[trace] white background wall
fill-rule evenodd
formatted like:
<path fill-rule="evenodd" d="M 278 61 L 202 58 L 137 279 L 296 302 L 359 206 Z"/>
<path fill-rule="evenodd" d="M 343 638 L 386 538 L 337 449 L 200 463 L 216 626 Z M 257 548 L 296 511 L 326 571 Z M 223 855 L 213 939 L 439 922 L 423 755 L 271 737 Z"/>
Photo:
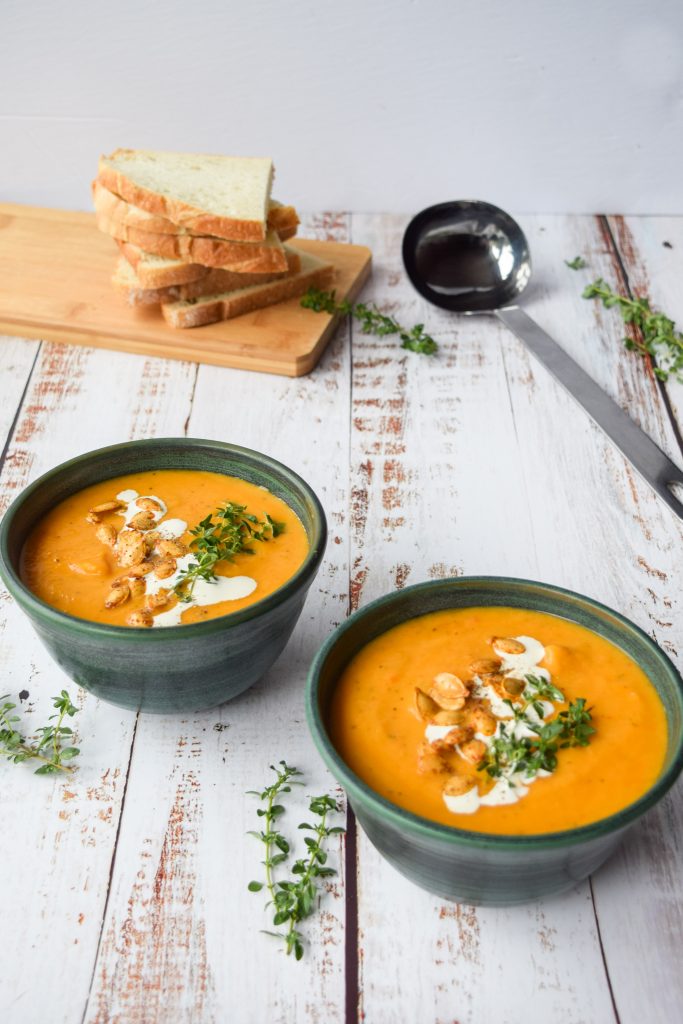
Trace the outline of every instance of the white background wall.
<path fill-rule="evenodd" d="M 277 196 L 306 208 L 413 211 L 428 203 L 464 196 L 484 198 L 519 212 L 605 211 L 683 213 L 683 0 L 345 0 L 334 4 L 321 0 L 176 0 L 105 3 L 89 0 L 0 0 L 0 199 L 86 209 L 98 154 L 122 146 L 274 156 L 277 167 Z"/>

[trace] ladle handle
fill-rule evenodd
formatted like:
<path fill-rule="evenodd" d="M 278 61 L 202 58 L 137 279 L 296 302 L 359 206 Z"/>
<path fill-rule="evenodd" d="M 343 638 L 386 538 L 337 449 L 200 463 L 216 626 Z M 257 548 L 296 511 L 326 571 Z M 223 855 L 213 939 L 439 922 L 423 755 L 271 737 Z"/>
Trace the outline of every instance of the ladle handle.
<path fill-rule="evenodd" d="M 567 355 L 563 349 L 520 308 L 512 306 L 496 310 L 496 315 L 516 336 L 520 338 L 553 376 L 568 391 L 615 444 L 643 478 L 666 503 L 679 518 L 683 519 L 683 504 L 673 493 L 672 484 L 683 486 L 683 473 L 666 455 L 594 381 Z"/>

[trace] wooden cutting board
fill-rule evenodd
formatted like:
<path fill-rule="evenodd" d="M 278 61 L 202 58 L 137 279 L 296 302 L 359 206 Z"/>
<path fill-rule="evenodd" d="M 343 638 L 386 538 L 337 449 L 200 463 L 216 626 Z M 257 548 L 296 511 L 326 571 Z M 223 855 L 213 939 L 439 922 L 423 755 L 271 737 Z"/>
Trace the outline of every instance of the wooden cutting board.
<path fill-rule="evenodd" d="M 93 214 L 0 203 L 0 333 L 114 349 L 133 353 L 263 371 L 290 376 L 301 376 L 313 370 L 336 327 L 330 315 L 304 310 L 296 298 L 228 321 L 188 330 L 169 328 L 157 307 L 131 307 L 109 282 L 118 253 L 114 241 L 97 230 Z M 371 252 L 363 246 L 296 238 L 292 244 L 335 265 L 337 297 L 354 299 L 370 274 Z"/>

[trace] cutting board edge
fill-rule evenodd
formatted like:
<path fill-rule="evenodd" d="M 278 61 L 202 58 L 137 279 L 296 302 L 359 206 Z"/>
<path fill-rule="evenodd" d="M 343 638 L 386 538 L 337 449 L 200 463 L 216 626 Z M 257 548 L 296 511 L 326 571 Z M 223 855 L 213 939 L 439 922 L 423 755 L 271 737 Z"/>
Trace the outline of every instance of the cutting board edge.
<path fill-rule="evenodd" d="M 139 333 L 133 321 L 124 325 L 118 316 L 112 322 L 106 317 L 107 301 L 103 307 L 105 316 L 88 316 L 82 321 L 70 310 L 52 309 L 48 300 L 40 309 L 41 292 L 26 291 L 26 309 L 20 302 L 25 290 L 12 288 L 7 295 L 8 303 L 0 302 L 0 331 L 8 336 L 120 351 L 136 355 L 275 373 L 297 378 L 311 372 L 318 363 L 336 328 L 338 320 L 326 314 L 299 313 L 314 319 L 299 326 L 287 337 L 291 330 L 292 310 L 278 317 L 276 304 L 263 310 L 264 315 L 271 311 L 276 314 L 262 324 L 262 333 L 254 332 L 255 323 L 245 324 L 246 334 L 241 330 L 240 317 L 225 322 L 231 329 L 224 343 L 220 335 L 221 323 L 191 330 L 154 331 L 144 334 L 144 326 Z M 24 277 L 24 265 L 12 247 L 15 238 L 19 238 L 24 246 L 42 245 L 40 267 L 44 265 L 44 253 L 52 254 L 55 237 L 61 245 L 61 232 L 68 234 L 72 248 L 88 245 L 86 235 L 92 228 L 97 234 L 92 213 L 0 202 L 0 221 L 5 217 L 17 222 L 18 237 L 13 225 L 0 223 L 8 231 L 5 256 L 12 259 L 14 278 L 18 261 Z M 328 259 L 343 271 L 344 283 L 338 290 L 341 298 L 354 301 L 371 274 L 372 252 L 367 246 L 328 239 L 295 237 L 292 244 Z M 43 234 L 40 224 L 50 225 L 50 229 Z M 30 260 L 27 256 L 26 271 L 30 274 Z M 0 246 L 6 236 L 0 230 Z M 17 301 L 9 302 L 11 294 Z"/>

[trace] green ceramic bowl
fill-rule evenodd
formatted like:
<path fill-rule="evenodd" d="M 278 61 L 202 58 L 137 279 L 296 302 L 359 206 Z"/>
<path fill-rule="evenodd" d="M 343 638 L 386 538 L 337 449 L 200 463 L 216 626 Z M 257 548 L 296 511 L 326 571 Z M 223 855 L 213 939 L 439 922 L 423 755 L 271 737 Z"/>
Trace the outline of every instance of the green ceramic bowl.
<path fill-rule="evenodd" d="M 349 618 L 332 635 L 317 654 L 309 674 L 306 699 L 309 728 L 327 766 L 346 791 L 355 815 L 376 848 L 396 869 L 418 885 L 446 899 L 477 905 L 517 904 L 560 893 L 594 872 L 613 851 L 629 828 L 667 792 L 683 768 L 683 681 L 672 663 L 642 630 L 609 608 L 578 594 L 541 583 L 497 577 L 462 577 L 415 585 L 380 598 Z M 478 833 L 437 824 L 399 808 L 374 792 L 342 760 L 329 738 L 326 723 L 332 692 L 346 665 L 363 646 L 394 626 L 430 612 L 471 606 L 509 606 L 542 611 L 579 623 L 620 647 L 642 668 L 656 688 L 665 708 L 668 724 L 668 747 L 662 774 L 645 795 L 619 813 L 586 826 L 570 830 L 526 837 Z"/>
<path fill-rule="evenodd" d="M 283 650 L 300 615 L 308 589 L 320 566 L 326 543 L 326 521 L 320 502 L 309 486 L 289 468 L 261 453 L 218 441 L 176 438 L 133 441 L 84 454 L 49 471 L 24 490 L 9 508 L 0 525 L 0 574 L 12 596 L 27 614 L 38 635 L 56 661 L 73 680 L 104 699 L 125 708 L 160 713 L 196 711 L 216 706 L 238 695 L 262 677 Z M 33 525 L 55 504 L 90 485 L 116 476 L 153 469 L 194 469 L 235 476 L 265 487 L 286 502 L 297 514 L 305 527 L 310 547 L 304 563 L 284 585 L 258 603 L 230 615 L 198 623 L 155 630 L 112 626 L 88 621 L 57 611 L 37 598 L 23 583 L 17 571 L 21 549 Z"/>

